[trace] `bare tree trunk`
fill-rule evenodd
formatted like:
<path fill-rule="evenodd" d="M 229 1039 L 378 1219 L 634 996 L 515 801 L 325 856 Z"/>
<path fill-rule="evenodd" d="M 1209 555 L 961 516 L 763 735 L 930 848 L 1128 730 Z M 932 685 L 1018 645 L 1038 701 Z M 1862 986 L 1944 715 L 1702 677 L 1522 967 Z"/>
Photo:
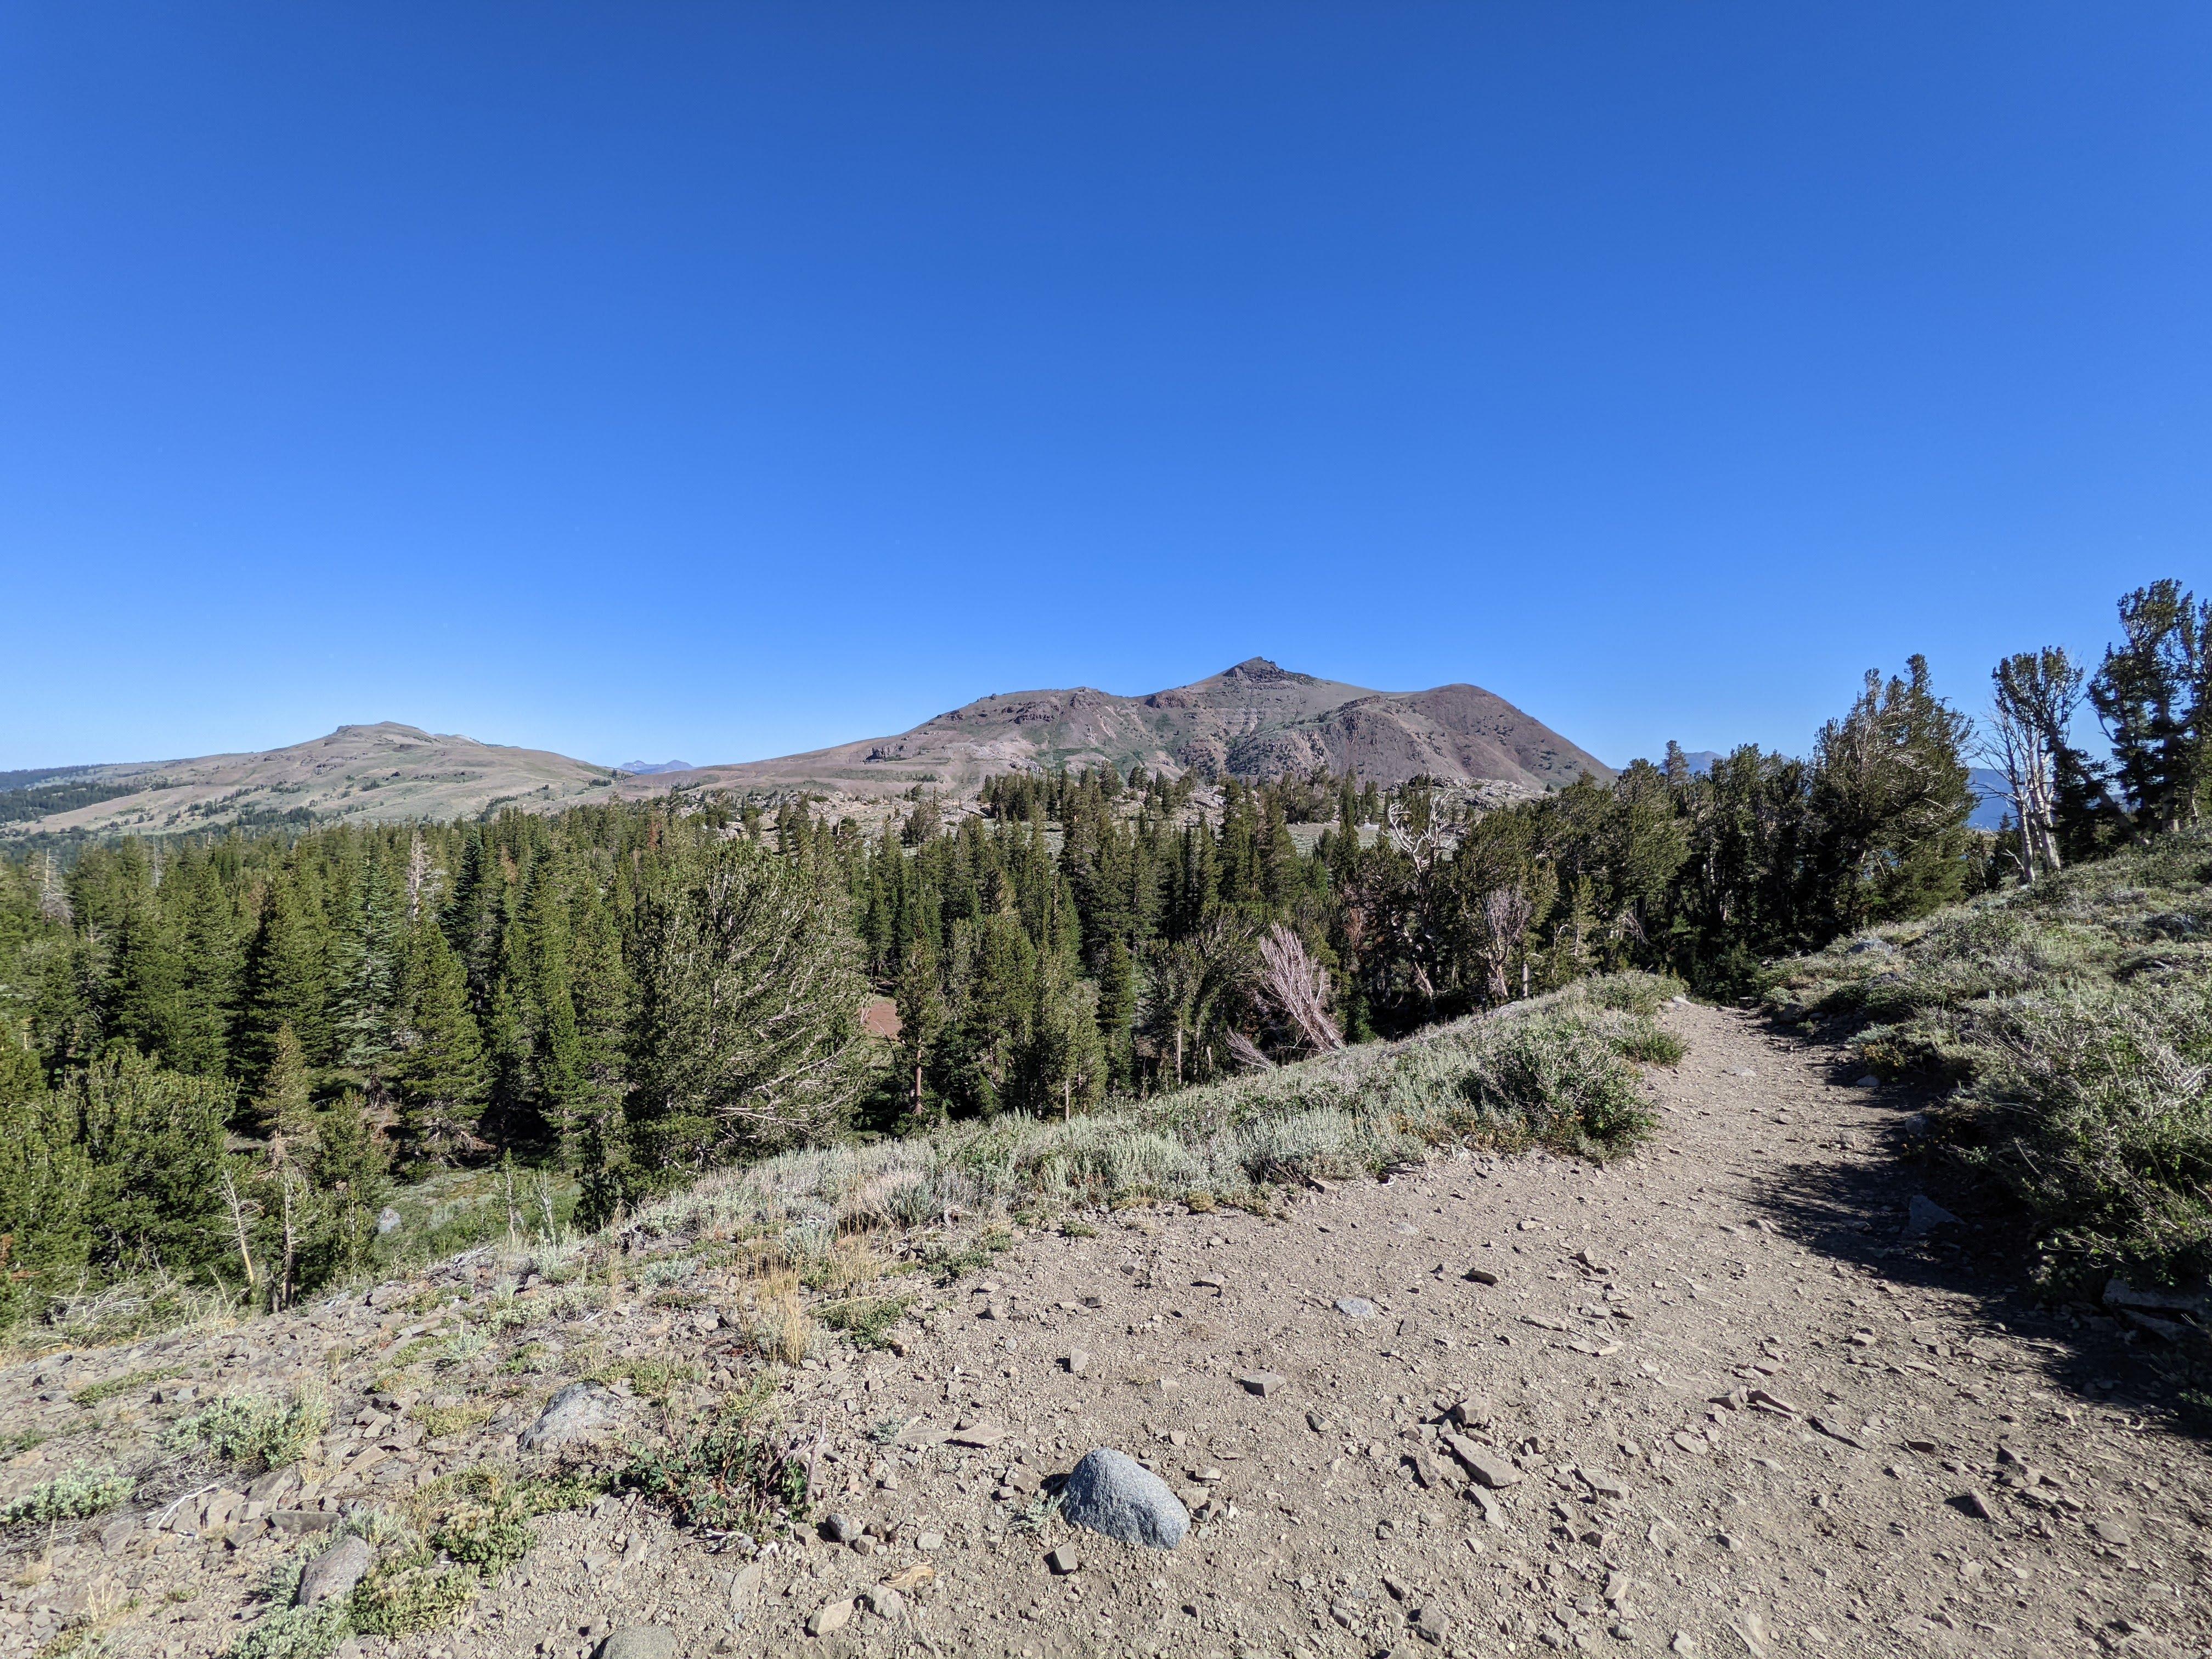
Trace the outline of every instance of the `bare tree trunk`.
<path fill-rule="evenodd" d="M 273 1293 L 273 1307 L 277 1310 L 289 1307 L 292 1300 L 296 1247 L 295 1218 L 294 1199 L 294 1172 L 288 1164 L 281 1170 L 283 1249 L 281 1276 Z"/>
<path fill-rule="evenodd" d="M 226 1168 L 220 1177 L 222 1192 L 231 1218 L 250 1292 L 258 1288 L 258 1273 L 251 1252 L 242 1200 L 238 1193 L 233 1172 Z"/>

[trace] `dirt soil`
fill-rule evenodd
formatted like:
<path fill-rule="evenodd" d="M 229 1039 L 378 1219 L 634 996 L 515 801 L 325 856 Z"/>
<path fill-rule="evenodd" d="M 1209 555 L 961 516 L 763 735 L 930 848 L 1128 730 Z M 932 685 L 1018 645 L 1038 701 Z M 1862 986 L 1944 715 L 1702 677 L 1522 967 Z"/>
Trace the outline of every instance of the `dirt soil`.
<path fill-rule="evenodd" d="M 2212 1456 L 2166 1413 L 2159 1338 L 2087 1310 L 2039 1304 L 2002 1225 L 1915 1172 L 1908 1097 L 1850 1086 L 1828 1049 L 1772 1035 L 1747 1014 L 1679 1004 L 1665 1018 L 1689 1047 L 1680 1067 L 1651 1073 L 1662 1123 L 1638 1156 L 1607 1169 L 1542 1155 L 1445 1157 L 1393 1179 L 1303 1194 L 1285 1219 L 1182 1209 L 1121 1212 L 1086 1237 L 1040 1231 L 937 1298 L 900 1353 L 837 1352 L 787 1376 L 787 1418 L 819 1436 L 818 1504 L 870 1529 L 858 1544 L 784 1543 L 756 1559 L 678 1530 L 629 1498 L 539 1521 L 539 1547 L 480 1597 L 461 1627 L 397 1642 L 352 1638 L 354 1653 L 575 1659 L 615 1633 L 611 1659 L 653 1655 L 1484 1655 L 1553 1650 L 1698 1655 L 2212 1653 Z M 0 1606 L 0 1653 L 32 1652 L 88 1604 L 137 1603 L 106 1626 L 116 1654 L 219 1653 L 258 1612 L 248 1597 L 284 1540 L 203 1538 L 148 1516 L 110 1538 L 94 1522 Z M 1047 1502 L 1056 1479 L 1097 1445 L 1148 1461 L 1200 1517 L 1176 1552 L 1136 1549 L 1069 1527 Z M 249 1328 L 149 1354 L 200 1373 L 269 1364 L 239 1346 Z M 44 1361 L 0 1376 L 0 1410 L 59 1411 Z M 302 1352 L 364 1314 L 358 1299 L 293 1341 Z M 521 1419 L 485 1425 L 483 1455 L 508 1454 Z M 638 1339 L 696 1355 L 708 1338 L 666 1329 Z"/>

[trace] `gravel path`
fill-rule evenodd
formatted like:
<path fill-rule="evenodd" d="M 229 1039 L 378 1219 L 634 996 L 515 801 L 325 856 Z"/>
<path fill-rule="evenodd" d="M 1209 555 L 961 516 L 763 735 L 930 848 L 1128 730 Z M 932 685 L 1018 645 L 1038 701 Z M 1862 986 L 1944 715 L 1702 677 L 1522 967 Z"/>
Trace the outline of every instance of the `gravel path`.
<path fill-rule="evenodd" d="M 623 1502 L 540 1522 L 541 1546 L 481 1598 L 462 1629 L 355 1650 L 432 1656 L 582 1655 L 611 1632 L 659 1624 L 673 1646 L 616 1645 L 611 1659 L 668 1654 L 1481 1655 L 1574 1649 L 1627 1655 L 2212 1653 L 2212 1457 L 2142 1403 L 2160 1398 L 2157 1341 L 2084 1312 L 2038 1313 L 1997 1228 L 1930 1218 L 1901 1146 L 1911 1102 L 1841 1085 L 1826 1050 L 1773 1037 L 1747 1016 L 1683 1004 L 1667 1014 L 1689 1055 L 1652 1079 L 1663 1121 L 1644 1151 L 1610 1170 L 1545 1157 L 1442 1158 L 1397 1179 L 1305 1194 L 1284 1218 L 1160 1210 L 1122 1212 L 1085 1237 L 1037 1233 L 948 1293 L 905 1352 L 835 1357 L 792 1374 L 788 1416 L 821 1431 L 823 1505 L 850 1518 L 857 1543 L 787 1545 L 749 1566 Z M 1197 1516 L 1178 1551 L 1146 1551 L 1068 1527 L 1043 1499 L 1084 1453 L 1103 1445 L 1149 1463 Z M 118 1626 L 118 1652 L 202 1652 L 152 1619 Z"/>

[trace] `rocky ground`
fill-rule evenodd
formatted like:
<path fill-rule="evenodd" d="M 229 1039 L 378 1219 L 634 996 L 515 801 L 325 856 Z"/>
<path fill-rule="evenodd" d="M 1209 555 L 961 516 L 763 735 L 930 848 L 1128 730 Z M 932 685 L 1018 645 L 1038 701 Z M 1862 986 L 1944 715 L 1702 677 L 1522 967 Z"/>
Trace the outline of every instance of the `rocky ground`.
<path fill-rule="evenodd" d="M 2185 1326 L 2041 1304 L 2023 1286 L 2003 1229 L 1901 1159 L 1913 1102 L 1837 1077 L 1829 1051 L 1771 1034 L 1746 1014 L 1677 1005 L 1666 1021 L 1689 1045 L 1680 1067 L 1652 1073 L 1661 1127 L 1637 1157 L 1606 1170 L 1545 1156 L 1443 1158 L 1395 1179 L 1304 1194 L 1279 1217 L 1159 1207 L 1025 1236 L 985 1268 L 931 1293 L 881 1352 L 825 1336 L 799 1366 L 770 1366 L 782 1418 L 815 1458 L 815 1509 L 850 1537 L 746 1547 L 680 1530 L 629 1496 L 539 1518 L 536 1547 L 481 1592 L 457 1626 L 404 1638 L 349 1638 L 360 1655 L 579 1656 L 606 1642 L 612 1659 L 737 1653 L 1326 1655 L 1523 1653 L 1536 1648 L 1703 1654 L 2212 1654 L 2212 1457 L 2174 1418 L 2162 1359 Z M 16 1446 L 0 1498 L 78 1463 L 137 1472 L 133 1505 L 86 1522 L 14 1527 L 0 1653 L 220 1654 L 262 1617 L 271 1570 L 355 1505 L 394 1503 L 442 1473 L 489 1460 L 549 1458 L 517 1444 L 556 1386 L 585 1369 L 629 1380 L 604 1398 L 616 1445 L 645 1443 L 685 1395 L 738 1384 L 758 1368 L 708 1294 L 653 1299 L 643 1286 L 501 1286 L 488 1258 L 279 1321 L 20 1364 L 0 1376 L 0 1424 Z M 321 1380 L 338 1419 L 298 1466 L 251 1481 L 160 1446 L 162 1427 L 218 1391 Z M 1196 1518 L 1173 1553 L 1133 1547 L 1070 1526 L 1050 1500 L 1060 1480 L 1093 1447 L 1118 1448 L 1158 1471 Z"/>

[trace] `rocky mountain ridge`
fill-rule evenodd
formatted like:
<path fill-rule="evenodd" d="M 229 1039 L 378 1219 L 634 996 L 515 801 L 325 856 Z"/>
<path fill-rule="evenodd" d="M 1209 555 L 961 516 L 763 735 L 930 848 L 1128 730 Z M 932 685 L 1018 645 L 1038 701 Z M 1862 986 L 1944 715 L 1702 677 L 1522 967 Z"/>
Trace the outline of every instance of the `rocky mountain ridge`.
<path fill-rule="evenodd" d="M 1455 787 L 1500 783 L 1532 793 L 1566 785 L 1585 772 L 1607 780 L 1613 769 L 1522 710 L 1476 685 L 1451 684 L 1410 693 L 1382 692 L 1300 673 L 1255 657 L 1188 685 L 1129 696 L 1085 687 L 994 694 L 940 714 L 905 732 L 765 761 L 708 767 L 622 786 L 629 795 L 655 787 L 747 788 L 806 787 L 860 795 L 903 793 L 918 783 L 965 793 L 1000 773 L 1103 765 L 1264 779 L 1324 769 L 1389 787 L 1423 775 Z"/>

